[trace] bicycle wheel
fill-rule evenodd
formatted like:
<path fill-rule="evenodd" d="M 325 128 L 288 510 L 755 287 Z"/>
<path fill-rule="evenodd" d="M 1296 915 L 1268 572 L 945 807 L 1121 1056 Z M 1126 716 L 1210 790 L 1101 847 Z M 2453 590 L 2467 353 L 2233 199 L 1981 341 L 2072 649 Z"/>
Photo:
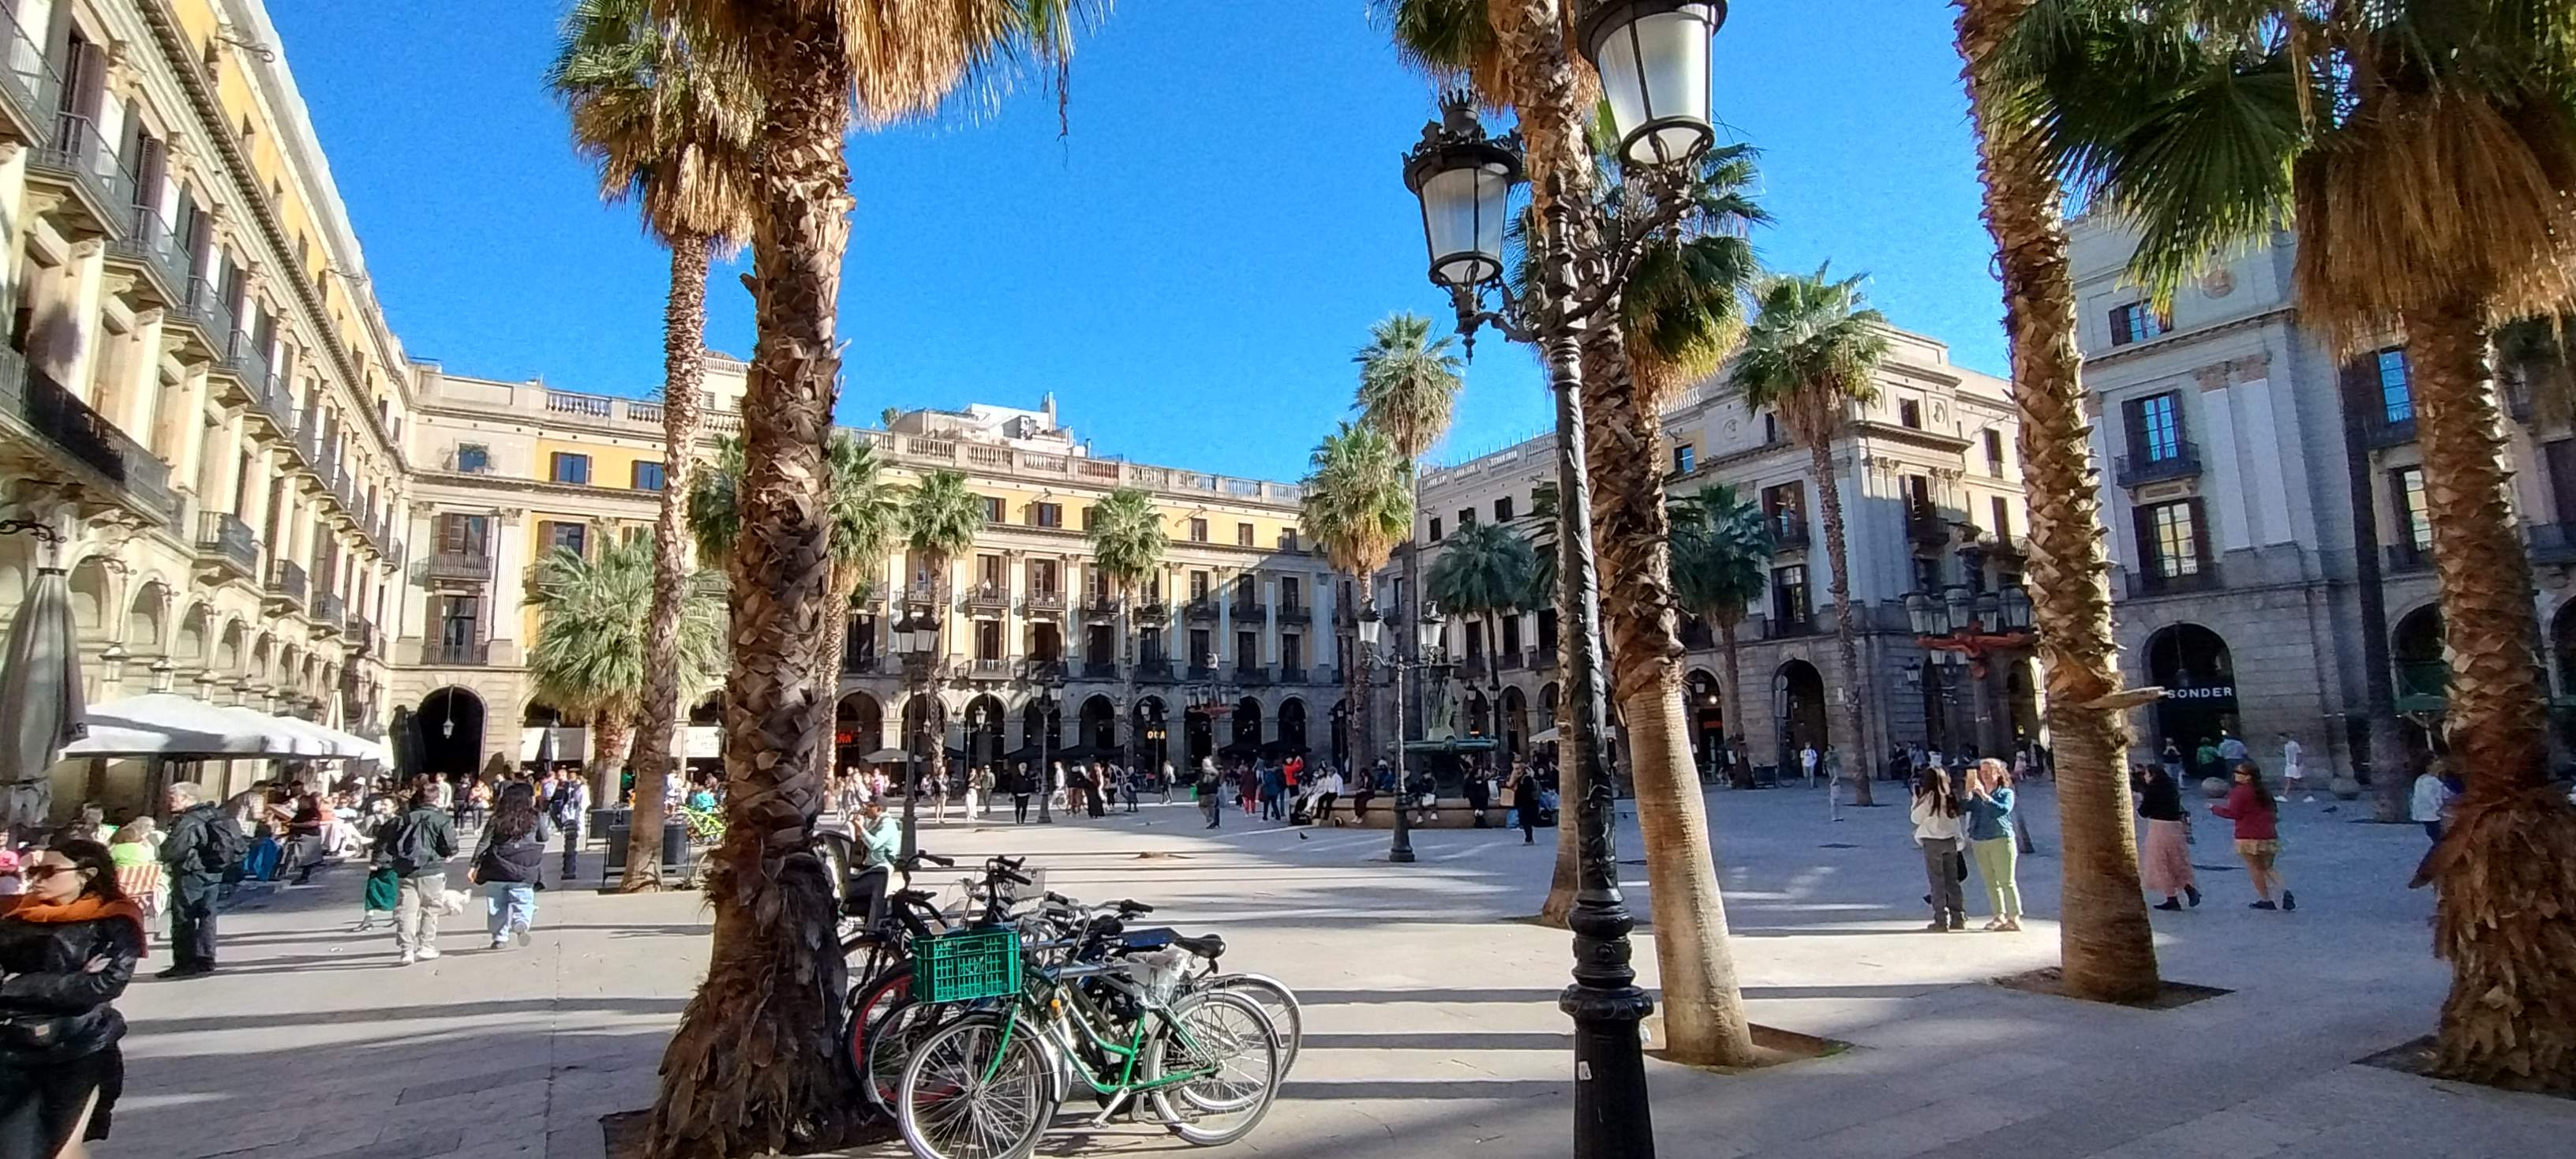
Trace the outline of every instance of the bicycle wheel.
<path fill-rule="evenodd" d="M 867 1032 L 863 1048 L 864 1064 L 862 1071 L 867 1097 L 880 1109 L 893 1116 L 897 1109 L 897 1093 L 904 1070 L 922 1042 L 935 1032 L 956 1021 L 963 1012 L 961 1007 L 907 1000 L 890 1008 Z"/>
<path fill-rule="evenodd" d="M 1208 978 L 1201 985 L 1202 989 L 1231 992 L 1253 1000 L 1270 1020 L 1277 1034 L 1281 1049 L 1280 1069 L 1283 1075 L 1292 1069 L 1302 1041 L 1302 1011 L 1296 996 L 1286 985 L 1266 976 L 1251 974 L 1227 974 Z"/>
<path fill-rule="evenodd" d="M 852 991 L 849 1003 L 845 1039 L 845 1051 L 855 1074 L 869 1076 L 867 1044 L 891 1011 L 910 1003 L 910 965 L 904 963 L 869 977 Z M 882 1109 L 885 1105 L 879 1094 L 892 1091 L 888 1082 L 881 1093 L 875 1084 L 870 1084 L 870 1097 Z"/>
<path fill-rule="evenodd" d="M 902 1071 L 897 1100 L 901 1133 L 915 1155 L 930 1159 L 1021 1159 L 1032 1154 L 1056 1111 L 1050 1066 L 1033 1027 L 1006 1021 L 1004 1016 L 985 1014 L 952 1020 L 922 1041 Z"/>
<path fill-rule="evenodd" d="M 1147 1094 L 1156 1113 L 1183 1141 L 1200 1146 L 1223 1145 L 1241 1138 L 1257 1125 L 1276 1097 L 1282 1078 L 1277 1033 L 1257 1002 L 1241 995 L 1217 989 L 1185 995 L 1174 1002 L 1169 1018 L 1147 1042 L 1137 1072 L 1147 1083 L 1177 1071 L 1205 1071 L 1207 1076 L 1154 1089 Z"/>

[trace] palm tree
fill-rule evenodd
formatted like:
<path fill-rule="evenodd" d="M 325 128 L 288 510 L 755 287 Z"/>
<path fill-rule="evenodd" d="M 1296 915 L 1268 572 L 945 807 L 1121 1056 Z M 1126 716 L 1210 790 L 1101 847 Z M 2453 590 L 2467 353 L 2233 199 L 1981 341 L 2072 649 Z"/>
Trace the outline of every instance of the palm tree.
<path fill-rule="evenodd" d="M 760 156 L 751 191 L 752 292 L 759 326 L 744 395 L 745 458 L 734 560 L 734 658 L 727 699 L 728 839 L 712 861 L 707 892 L 715 902 L 710 968 L 668 1049 L 645 1152 L 654 1159 L 692 1159 L 837 1144 L 853 1123 L 848 1080 L 834 1047 L 845 972 L 835 955 L 815 956 L 835 925 L 830 884 L 805 844 L 821 796 L 808 746 L 818 744 L 833 705 L 812 686 L 817 635 L 839 608 L 813 574 L 828 553 L 826 434 L 841 383 L 836 317 L 853 201 L 844 146 L 855 113 L 874 126 L 931 113 L 970 75 L 1030 63 L 1061 67 L 1072 51 L 1075 24 L 1097 7 L 1083 0 L 925 0 L 897 5 L 858 0 L 774 4 L 737 0 L 650 0 L 655 14 L 686 30 L 692 44 L 721 45 L 744 61 L 760 108 Z"/>
<path fill-rule="evenodd" d="M 1502 523 L 1481 523 L 1462 526 L 1441 545 L 1441 552 L 1425 577 L 1425 594 L 1450 616 L 1475 616 L 1484 630 L 1486 655 L 1499 655 L 1501 617 L 1517 613 L 1530 595 L 1537 569 L 1536 556 L 1529 542 Z M 1492 668 L 1495 687 L 1499 688 L 1499 665 Z"/>
<path fill-rule="evenodd" d="M 1122 614 L 1128 621 L 1120 633 L 1122 689 L 1126 768 L 1135 768 L 1134 740 L 1136 707 L 1133 644 L 1137 600 L 1148 579 L 1160 565 L 1168 542 L 1162 516 L 1148 491 L 1124 485 L 1112 491 L 1094 508 L 1087 536 L 1093 555 L 1092 566 L 1113 582 L 1122 601 Z"/>
<path fill-rule="evenodd" d="M 1765 278 L 1756 292 L 1758 311 L 1731 372 L 1731 382 L 1743 391 L 1747 408 L 1773 410 L 1793 439 L 1808 449 L 1825 526 L 1841 668 L 1849 695 L 1845 698 L 1846 746 L 1856 755 L 1865 753 L 1864 679 L 1856 651 L 1856 613 L 1850 597 L 1844 515 L 1832 447 L 1847 425 L 1849 407 L 1875 399 L 1874 372 L 1889 350 L 1886 323 L 1879 311 L 1866 307 L 1856 277 L 1835 281 L 1821 267 L 1815 275 L 1782 275 Z M 1869 779 L 1865 774 L 1852 780 L 1856 805 L 1872 804 Z"/>
<path fill-rule="evenodd" d="M 1419 509 L 1421 459 L 1446 432 L 1454 416 L 1457 395 L 1462 385 L 1463 360 L 1451 351 L 1452 337 L 1433 337 L 1430 319 L 1400 311 L 1371 326 L 1371 339 L 1352 358 L 1361 367 L 1355 401 L 1363 423 L 1384 432 L 1406 464 L 1414 489 L 1407 511 Z M 1420 623 L 1419 544 L 1405 546 L 1400 604 L 1397 614 L 1404 628 L 1394 645 L 1402 650 L 1415 641 L 1411 626 Z M 1424 720 L 1422 701 L 1412 698 L 1403 667 L 1395 669 L 1395 694 L 1399 699 L 1399 734 L 1394 739 L 1394 770 L 1399 789 L 1405 783 L 1404 738 L 1400 726 L 1403 719 Z M 1407 825 L 1406 815 L 1398 810 L 1393 821 L 1399 831 Z"/>
<path fill-rule="evenodd" d="M 526 661 L 536 697 L 590 721 L 594 775 L 614 791 L 632 721 L 648 687 L 648 671 L 659 666 L 670 669 L 675 688 L 690 696 L 703 695 L 718 679 L 723 669 L 724 583 L 716 573 L 698 572 L 688 585 L 669 653 L 650 652 L 650 633 L 635 612 L 649 601 L 655 582 L 656 546 L 641 538 L 604 543 L 595 561 L 562 547 L 543 555 L 527 602 L 538 610 L 537 629 Z"/>
<path fill-rule="evenodd" d="M 2576 116 L 2568 109 L 2576 55 L 2563 6 L 2481 1 L 2437 6 L 2046 0 L 1988 35 L 2002 106 L 1985 117 L 2033 127 L 2034 172 L 2063 174 L 2086 199 L 2139 235 L 2128 273 L 2160 302 L 2218 255 L 2292 221 L 2301 235 L 2292 274 L 2301 318 L 2339 355 L 2356 356 L 2402 334 L 2412 376 L 2452 684 L 2446 719 L 2456 764 L 2470 778 L 2453 826 L 2418 876 L 2438 883 L 2435 948 L 2455 969 L 2438 1036 L 2435 1067 L 2445 1075 L 2518 1087 L 2576 1089 L 2576 976 L 2562 968 L 2576 937 L 2576 810 L 2546 788 L 2545 698 L 2530 566 L 2514 522 L 2498 399 L 2488 366 L 2493 327 L 2516 317 L 2559 312 L 2576 299 L 2576 243 L 2564 226 L 2576 204 L 2565 175 L 2576 168 Z"/>
<path fill-rule="evenodd" d="M 1310 456 L 1310 469 L 1302 483 L 1300 523 L 1303 536 L 1322 551 L 1329 563 L 1353 580 L 1354 591 L 1366 592 L 1374 576 L 1385 566 L 1396 546 L 1411 537 L 1415 495 L 1412 468 L 1388 436 L 1377 428 L 1345 422 L 1321 441 Z M 1349 751 L 1354 775 L 1365 778 L 1369 715 L 1356 646 L 1342 666 Z"/>
<path fill-rule="evenodd" d="M 1707 484 L 1694 496 L 1674 501 L 1672 544 L 1673 576 L 1678 604 L 1717 629 L 1723 658 L 1728 742 L 1733 754 L 1730 773 L 1737 788 L 1752 788 L 1751 767 L 1741 734 L 1743 717 L 1737 634 L 1752 602 L 1759 598 L 1767 582 L 1767 566 L 1775 548 L 1767 520 L 1759 507 L 1725 484 Z"/>
<path fill-rule="evenodd" d="M 758 107 L 741 66 L 722 46 L 696 43 L 650 15 L 647 0 L 579 0 L 566 16 L 546 83 L 568 106 L 576 148 L 598 167 L 603 199 L 638 202 L 646 226 L 671 252 L 670 286 L 665 310 L 664 457 L 647 653 L 659 657 L 673 651 L 690 576 L 680 517 L 698 455 L 707 273 L 715 250 L 730 250 L 749 235 L 747 199 Z M 637 728 L 636 795 L 621 891 L 658 888 L 663 798 L 672 763 L 671 739 L 680 716 L 680 693 L 674 665 L 649 665 Z"/>
<path fill-rule="evenodd" d="M 923 476 L 903 498 L 900 519 L 905 541 L 916 557 L 918 567 L 929 575 L 943 635 L 949 627 L 947 621 L 955 602 L 952 590 L 952 561 L 969 550 L 986 525 L 985 498 L 971 490 L 963 473 L 942 470 Z M 926 722 L 933 731 L 928 773 L 932 778 L 945 778 L 945 719 L 934 694 Z"/>
<path fill-rule="evenodd" d="M 904 513 L 895 489 L 880 480 L 879 462 L 872 444 L 842 430 L 834 430 L 827 454 L 828 487 L 826 505 L 830 523 L 830 598 L 842 614 L 825 616 L 820 629 L 825 637 L 817 643 L 817 684 L 837 694 L 839 677 L 848 646 L 848 612 L 853 603 L 867 594 L 876 579 L 881 578 Z M 815 756 L 819 776 L 828 776 L 833 752 L 828 739 L 817 741 Z M 828 733 L 836 716 L 827 712 L 819 724 Z"/>

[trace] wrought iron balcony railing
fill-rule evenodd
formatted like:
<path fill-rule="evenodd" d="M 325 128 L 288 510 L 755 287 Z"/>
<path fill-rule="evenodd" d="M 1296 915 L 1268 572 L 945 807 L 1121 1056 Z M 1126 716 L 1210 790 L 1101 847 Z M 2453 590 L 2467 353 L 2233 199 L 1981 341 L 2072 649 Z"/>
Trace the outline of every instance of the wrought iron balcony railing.
<path fill-rule="evenodd" d="M 273 561 L 266 579 L 265 591 L 273 599 L 278 599 L 300 606 L 305 603 L 307 592 L 307 578 L 305 568 L 290 560 Z"/>
<path fill-rule="evenodd" d="M 2152 483 L 2194 477 L 2203 471 L 2201 456 L 2195 443 L 2187 439 L 2180 439 L 2162 446 L 2120 456 L 2116 465 L 2115 482 L 2121 487 L 2136 487 Z"/>
<path fill-rule="evenodd" d="M 422 662 L 426 666 L 484 666 L 489 664 L 489 641 L 469 640 L 465 641 L 432 641 L 424 644 Z"/>
<path fill-rule="evenodd" d="M 247 523 L 228 512 L 200 512 L 197 544 L 199 557 L 227 568 L 239 578 L 250 578 L 258 574 L 258 546 Z"/>

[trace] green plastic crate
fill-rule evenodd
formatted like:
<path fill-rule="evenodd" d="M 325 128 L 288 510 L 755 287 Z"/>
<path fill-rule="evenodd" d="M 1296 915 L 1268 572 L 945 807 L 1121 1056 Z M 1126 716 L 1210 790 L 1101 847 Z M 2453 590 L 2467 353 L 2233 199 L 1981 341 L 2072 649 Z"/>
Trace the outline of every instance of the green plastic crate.
<path fill-rule="evenodd" d="M 928 1002 L 963 1002 L 1018 994 L 1022 983 L 1018 933 L 1011 928 L 951 932 L 918 944 L 914 973 L 916 984 L 927 983 L 920 996 Z"/>

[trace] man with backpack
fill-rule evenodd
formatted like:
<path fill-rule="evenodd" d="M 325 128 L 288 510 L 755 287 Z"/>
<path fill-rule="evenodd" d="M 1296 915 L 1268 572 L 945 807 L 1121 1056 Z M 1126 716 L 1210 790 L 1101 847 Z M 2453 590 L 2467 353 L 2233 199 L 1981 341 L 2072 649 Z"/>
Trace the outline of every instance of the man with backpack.
<path fill-rule="evenodd" d="M 227 871 L 239 864 L 249 848 L 246 834 L 218 804 L 202 799 L 202 788 L 193 782 L 174 782 L 168 789 L 164 800 L 173 818 L 161 851 L 169 882 L 173 965 L 157 975 L 165 979 L 185 979 L 211 974 L 216 968 L 216 912 Z"/>
<path fill-rule="evenodd" d="M 435 806 L 428 791 L 414 792 L 409 810 L 378 831 L 377 850 L 397 878 L 395 936 L 403 965 L 440 957 L 436 942 L 445 897 L 445 865 L 458 851 L 448 812 Z"/>
<path fill-rule="evenodd" d="M 554 828 L 562 833 L 563 841 L 561 876 L 568 882 L 576 876 L 576 858 L 582 842 L 581 828 L 591 802 L 586 779 L 577 775 L 559 775 L 546 800 L 546 813 Z"/>

